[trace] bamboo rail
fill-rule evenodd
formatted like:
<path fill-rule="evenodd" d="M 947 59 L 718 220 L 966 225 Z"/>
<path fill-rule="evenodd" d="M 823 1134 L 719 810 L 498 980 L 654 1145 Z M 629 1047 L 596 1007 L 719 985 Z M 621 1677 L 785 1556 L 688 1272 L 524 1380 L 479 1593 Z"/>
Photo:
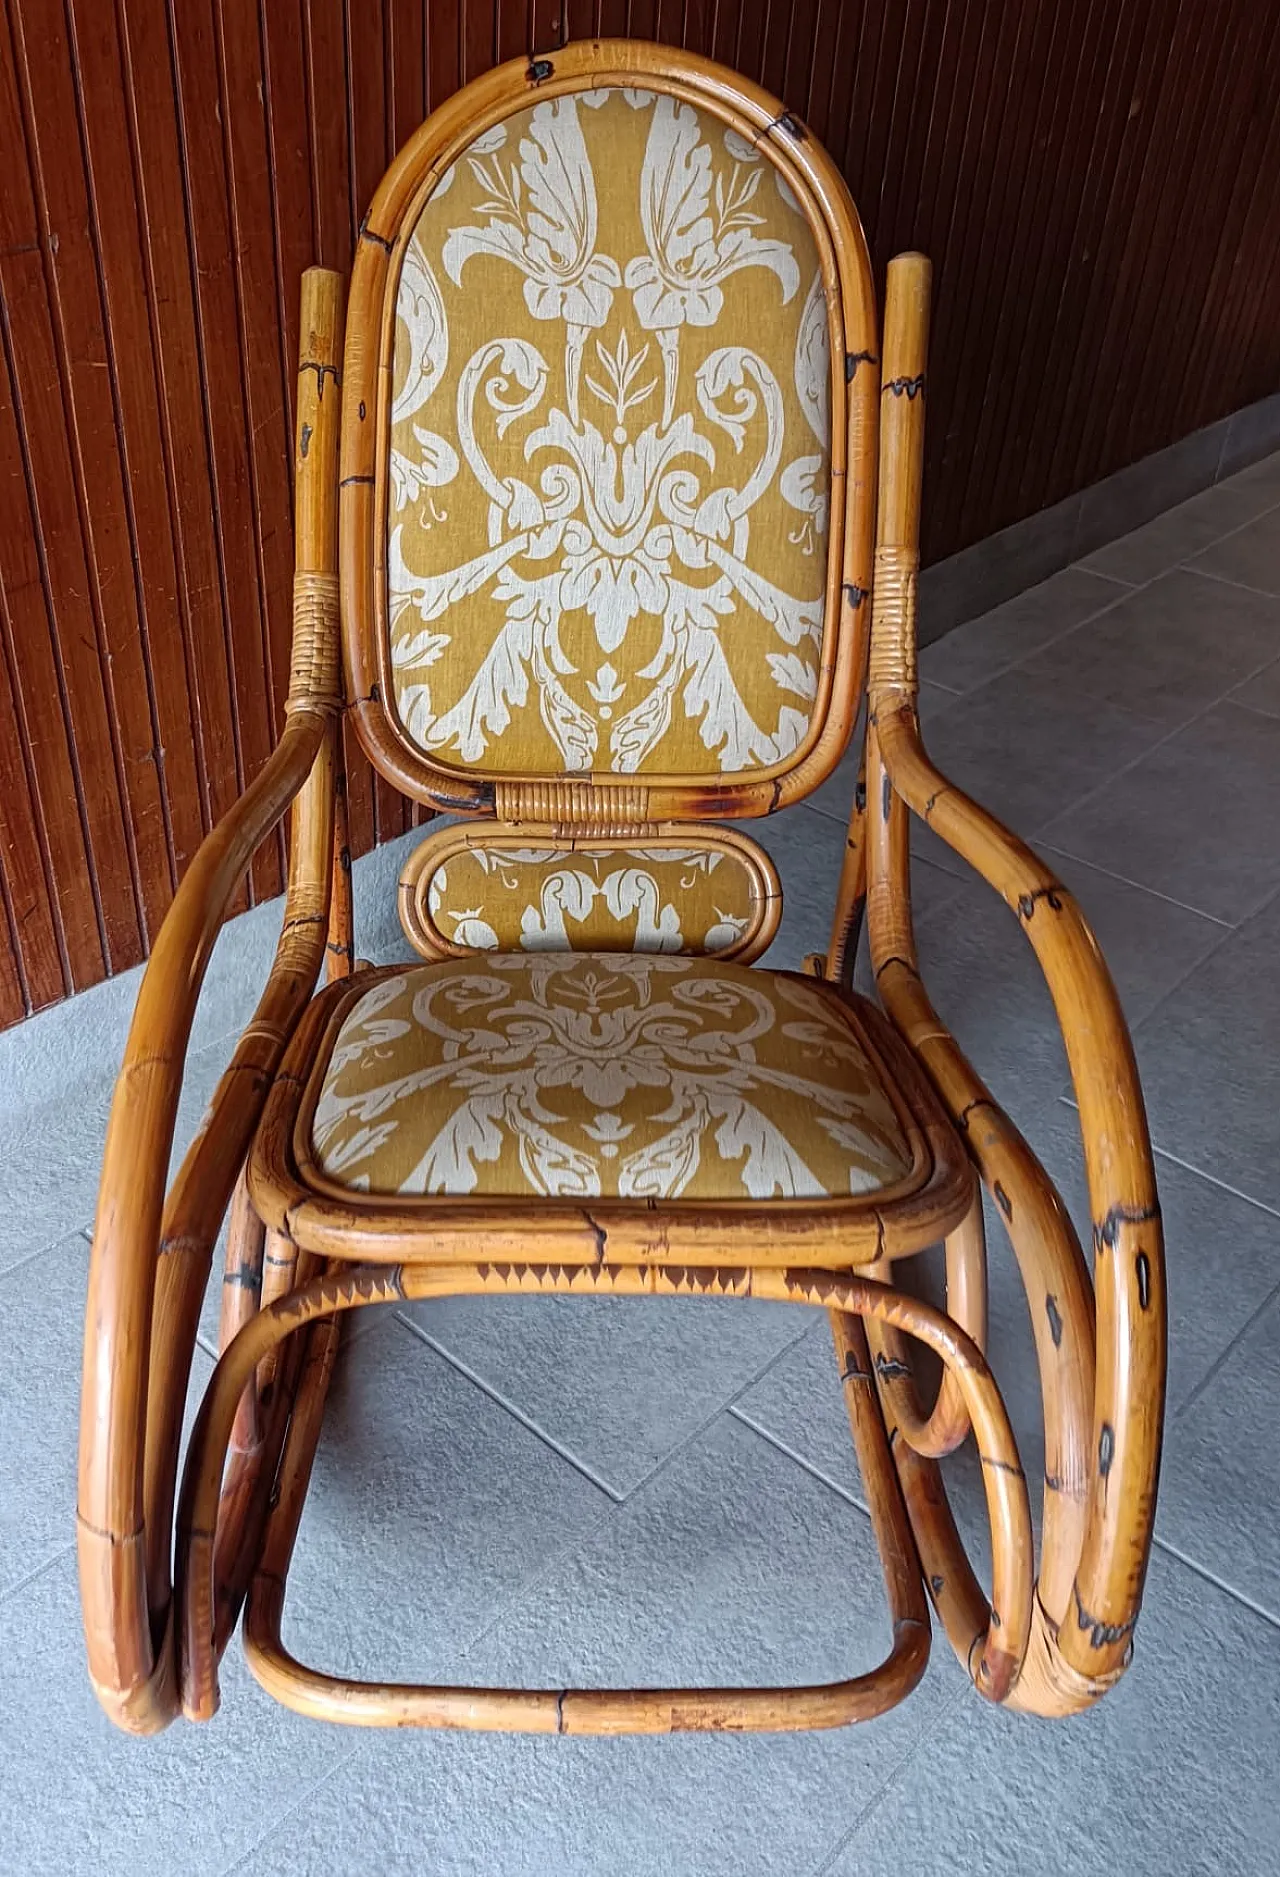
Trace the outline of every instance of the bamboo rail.
<path fill-rule="evenodd" d="M 1166 1314 L 1160 1218 L 1145 1113 L 1127 1027 L 1097 944 L 1070 894 L 1033 852 L 942 775 L 925 752 L 917 717 L 915 598 L 925 393 L 929 265 L 922 255 L 901 255 L 889 265 L 882 372 L 882 439 L 868 731 L 868 918 L 877 985 L 889 1014 L 923 1062 L 1005 1218 L 1032 1308 L 1045 1411 L 1046 1477 L 1043 1544 L 1034 1647 L 1012 1704 L 1058 1714 L 1089 1703 L 1114 1682 L 1128 1662 L 1150 1547 L 1164 1399 Z M 912 937 L 906 812 L 910 808 L 1002 895 L 1032 945 L 1054 1001 L 1079 1107 L 1093 1219 L 1093 1290 L 1066 1211 L 1035 1157 L 968 1064 L 929 1003 Z M 926 1573 L 964 1584 L 966 1567 L 933 1463 L 905 1438 L 894 1446 Z M 970 1583 L 940 1610 L 956 1651 L 967 1659 L 979 1614 Z M 901 1398 L 882 1392 L 892 1428 Z"/>
<path fill-rule="evenodd" d="M 296 459 L 297 531 L 293 662 L 283 735 L 260 775 L 202 845 L 179 888 L 145 971 L 109 1120 L 92 1251 L 84 1355 L 77 1529 L 82 1603 L 91 1679 L 105 1711 L 131 1731 L 155 1732 L 179 1711 L 171 1645 L 169 1555 L 182 1405 L 213 1242 L 244 1161 L 268 1087 L 317 979 L 326 941 L 332 860 L 334 722 L 341 705 L 336 612 L 336 505 L 342 281 L 332 272 L 311 268 L 304 277 Z M 283 929 L 268 983 L 165 1201 L 164 1184 L 192 1019 L 212 948 L 236 887 L 256 850 L 293 803 L 292 844 Z"/>
<path fill-rule="evenodd" d="M 464 1294 L 738 1295 L 831 1309 L 853 1429 L 877 1513 L 875 1527 L 893 1617 L 894 1649 L 879 1669 L 845 1682 L 802 1688 L 639 1690 L 502 1690 L 358 1682 L 304 1668 L 284 1651 L 279 1635 L 285 1579 L 306 1486 L 330 1349 L 312 1344 L 309 1368 L 319 1379 L 298 1401 L 260 1567 L 250 1592 L 246 1639 L 251 1667 L 271 1693 L 314 1717 L 360 1725 L 507 1727 L 576 1733 L 661 1732 L 696 1726 L 738 1730 L 831 1726 L 871 1717 L 899 1701 L 924 1671 L 928 1638 L 919 1576 L 884 1439 L 870 1412 L 871 1369 L 859 1319 L 883 1320 L 927 1343 L 954 1376 L 977 1435 L 992 1526 L 995 1597 L 972 1664 L 975 1683 L 994 1700 L 1002 1699 L 1017 1677 L 1032 1625 L 1032 1536 L 1026 1486 L 1004 1405 L 980 1351 L 947 1315 L 870 1279 L 822 1271 L 760 1270 L 732 1273 L 673 1267 L 590 1269 L 522 1264 L 513 1266 L 350 1266 L 319 1276 L 268 1305 L 242 1328 L 219 1362 L 192 1432 L 178 1514 L 177 1626 L 184 1711 L 193 1719 L 208 1719 L 218 1708 L 215 1533 L 224 1460 L 240 1399 L 259 1363 L 285 1339 L 339 1313 L 376 1304 Z"/>

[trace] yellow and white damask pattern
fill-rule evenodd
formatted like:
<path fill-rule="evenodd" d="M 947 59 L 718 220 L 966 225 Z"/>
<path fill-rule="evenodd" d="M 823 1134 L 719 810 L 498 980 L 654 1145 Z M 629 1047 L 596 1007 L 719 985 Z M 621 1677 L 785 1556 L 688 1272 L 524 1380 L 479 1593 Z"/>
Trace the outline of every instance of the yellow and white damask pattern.
<path fill-rule="evenodd" d="M 721 850 L 684 848 L 573 850 L 526 846 L 490 838 L 489 844 L 455 851 L 430 876 L 426 899 L 432 924 L 446 942 L 473 950 L 692 952 L 733 952 L 759 929 L 760 917 L 755 878 L 737 858 Z"/>
<path fill-rule="evenodd" d="M 797 980 L 708 960 L 578 954 L 459 960 L 413 968 L 382 980 L 358 999 L 339 1028 L 314 1112 L 311 1143 L 319 1170 L 332 1182 L 369 1194 L 454 1194 L 706 1200 L 841 1196 L 873 1192 L 907 1177 L 913 1158 L 901 1126 L 848 1012 L 831 997 Z"/>
<path fill-rule="evenodd" d="M 823 626 L 829 491 L 830 347 L 817 250 L 804 212 L 766 155 L 712 115 L 668 96 L 606 88 L 536 103 L 481 135 L 438 182 L 408 242 L 398 289 L 388 512 L 389 621 L 396 710 L 411 741 L 440 766 L 491 773 L 734 774 L 785 761 L 803 744 L 813 713 Z"/>

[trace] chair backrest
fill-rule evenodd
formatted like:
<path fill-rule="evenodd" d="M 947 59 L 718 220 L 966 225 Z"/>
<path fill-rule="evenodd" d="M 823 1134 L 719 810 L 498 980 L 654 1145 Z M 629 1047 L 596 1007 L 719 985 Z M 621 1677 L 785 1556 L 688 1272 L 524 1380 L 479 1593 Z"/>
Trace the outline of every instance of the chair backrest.
<path fill-rule="evenodd" d="M 839 172 L 802 126 L 756 86 L 708 62 L 649 44 L 603 41 L 489 72 L 433 115 L 397 158 L 369 208 L 353 273 L 344 377 L 341 538 L 346 667 L 361 738 L 374 763 L 410 796 L 517 828 L 626 841 L 674 821 L 766 813 L 814 789 L 839 759 L 856 713 L 868 631 L 878 393 L 874 303 L 864 239 Z"/>

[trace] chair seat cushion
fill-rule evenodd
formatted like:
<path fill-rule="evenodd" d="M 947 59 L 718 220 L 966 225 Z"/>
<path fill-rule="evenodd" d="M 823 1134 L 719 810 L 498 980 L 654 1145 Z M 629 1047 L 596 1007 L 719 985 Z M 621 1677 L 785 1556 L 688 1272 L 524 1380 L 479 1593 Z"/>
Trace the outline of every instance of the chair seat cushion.
<path fill-rule="evenodd" d="M 818 982 L 696 958 L 582 953 L 493 956 L 412 967 L 377 982 L 351 1005 L 316 1073 L 320 1079 L 311 1120 L 311 1156 L 328 1183 L 373 1195 L 607 1196 L 639 1200 L 752 1200 L 869 1194 L 899 1184 L 913 1173 L 913 1154 L 897 1107 L 851 1003 Z"/>

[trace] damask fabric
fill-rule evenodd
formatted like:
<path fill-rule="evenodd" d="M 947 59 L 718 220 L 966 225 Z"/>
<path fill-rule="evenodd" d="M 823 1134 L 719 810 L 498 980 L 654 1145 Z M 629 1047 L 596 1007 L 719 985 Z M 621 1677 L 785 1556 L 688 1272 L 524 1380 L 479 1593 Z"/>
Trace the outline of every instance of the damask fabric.
<path fill-rule="evenodd" d="M 512 842 L 456 851 L 430 876 L 427 906 L 436 929 L 448 942 L 476 950 L 670 952 L 721 952 L 738 947 L 760 924 L 753 877 L 735 856 L 721 850 L 685 848 L 611 848 L 599 851 L 542 849 Z"/>
<path fill-rule="evenodd" d="M 420 966 L 384 979 L 358 999 L 339 1028 L 314 1111 L 311 1150 L 328 1180 L 370 1194 L 454 1194 L 710 1200 L 861 1195 L 899 1182 L 912 1170 L 912 1155 L 897 1115 L 845 1009 L 833 997 L 787 977 L 705 960 L 579 954 L 463 960 Z"/>
<path fill-rule="evenodd" d="M 500 774 L 616 772 L 655 775 L 740 773 L 787 760 L 803 745 L 813 717 L 824 616 L 830 465 L 830 341 L 817 249 L 804 211 L 768 156 L 708 112 L 649 91 L 601 89 L 537 103 L 482 134 L 444 175 L 423 208 L 404 255 L 397 300 L 388 510 L 388 609 L 396 711 L 410 739 L 439 766 Z"/>

